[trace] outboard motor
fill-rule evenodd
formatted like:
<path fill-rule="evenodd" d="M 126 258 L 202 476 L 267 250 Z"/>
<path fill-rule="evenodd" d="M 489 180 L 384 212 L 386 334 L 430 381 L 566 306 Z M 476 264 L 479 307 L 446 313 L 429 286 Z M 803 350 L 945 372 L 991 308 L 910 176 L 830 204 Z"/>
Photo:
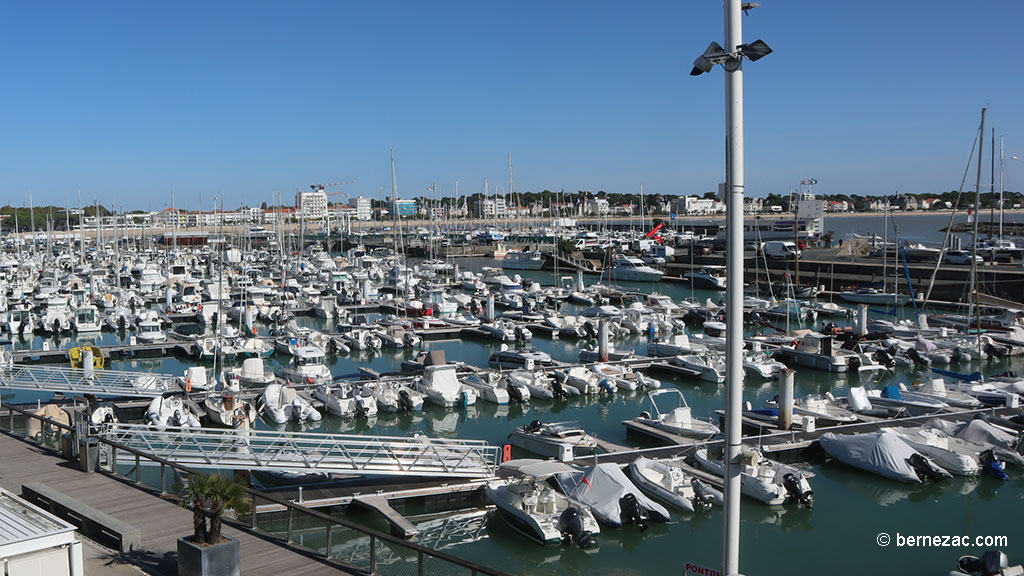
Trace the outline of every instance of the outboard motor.
<path fill-rule="evenodd" d="M 126 320 L 125 316 L 122 315 L 118 317 L 117 323 L 119 330 L 124 331 L 126 328 Z"/>
<path fill-rule="evenodd" d="M 413 408 L 413 402 L 410 396 L 408 391 L 404 389 L 400 389 L 398 392 L 398 406 L 401 411 L 410 412 Z"/>
<path fill-rule="evenodd" d="M 919 478 L 923 479 L 927 478 L 937 482 L 952 477 L 949 473 L 937 466 L 919 453 L 915 453 L 907 459 L 907 463 L 915 470 Z"/>
<path fill-rule="evenodd" d="M 906 355 L 917 365 L 928 365 L 929 361 L 925 358 L 914 348 L 907 348 Z"/>
<path fill-rule="evenodd" d="M 647 411 L 642 411 L 640 414 L 640 418 L 645 419 L 651 419 L 651 414 Z"/>
<path fill-rule="evenodd" d="M 958 561 L 958 568 L 959 572 L 954 572 L 950 574 L 978 574 L 982 576 L 1006 576 L 1017 575 L 1024 573 L 1024 569 L 1020 565 L 1009 567 L 1009 560 L 1004 552 L 993 550 L 985 552 L 981 558 L 973 556 L 963 556 Z"/>
<path fill-rule="evenodd" d="M 710 496 L 706 490 L 705 485 L 696 478 L 691 478 L 691 486 L 694 491 L 694 495 L 691 501 L 695 511 L 700 512 L 709 510 L 712 506 L 712 502 Z"/>
<path fill-rule="evenodd" d="M 518 326 L 514 329 L 515 340 L 519 341 L 524 339 L 523 336 L 523 332 L 522 327 Z"/>
<path fill-rule="evenodd" d="M 588 321 L 583 323 L 583 329 L 586 334 L 587 338 L 592 338 L 596 337 L 596 330 L 592 322 Z"/>
<path fill-rule="evenodd" d="M 569 507 L 563 511 L 559 517 L 558 524 L 558 528 L 563 537 L 563 543 L 571 545 L 574 544 L 584 549 L 588 548 L 595 543 L 590 531 L 585 530 L 583 518 L 579 510 L 575 507 Z"/>
<path fill-rule="evenodd" d="M 991 477 L 1004 481 L 1008 480 L 1008 476 L 1004 469 L 1003 463 L 996 457 L 993 450 L 990 449 L 983 452 L 979 455 L 979 460 L 983 470 Z"/>
<path fill-rule="evenodd" d="M 794 473 L 786 473 L 783 477 L 783 485 L 790 498 L 799 502 L 809 509 L 813 507 L 813 490 L 804 490 L 800 481 Z"/>
<path fill-rule="evenodd" d="M 992 343 L 988 342 L 989 343 L 985 343 L 982 349 L 989 357 L 1002 358 L 1005 354 L 1005 350 L 1000 347 L 995 347 Z"/>
<path fill-rule="evenodd" d="M 646 521 L 639 503 L 635 495 L 631 493 L 626 493 L 620 500 L 621 513 L 627 523 L 635 524 L 639 527 L 641 531 L 645 531 L 647 527 Z"/>
<path fill-rule="evenodd" d="M 880 350 L 876 350 L 872 356 L 874 360 L 880 364 L 888 367 L 892 367 L 895 363 L 895 362 L 891 355 L 887 351 L 879 349 Z"/>
<path fill-rule="evenodd" d="M 609 378 L 605 378 L 600 381 L 599 386 L 602 391 L 610 395 L 614 395 L 616 387 Z"/>
<path fill-rule="evenodd" d="M 544 424 L 539 420 L 534 420 L 527 425 L 524 429 L 524 431 L 532 433 L 538 431 Z"/>
<path fill-rule="evenodd" d="M 367 415 L 367 409 L 365 403 L 361 397 L 357 396 L 356 399 L 356 403 L 355 416 L 361 418 L 365 418 Z"/>
<path fill-rule="evenodd" d="M 568 395 L 560 380 L 556 378 L 552 380 L 552 386 L 553 394 L 555 398 L 562 399 L 567 398 Z"/>
<path fill-rule="evenodd" d="M 510 383 L 506 384 L 506 389 L 509 395 L 511 401 L 519 403 L 523 403 L 523 398 L 520 389 Z"/>

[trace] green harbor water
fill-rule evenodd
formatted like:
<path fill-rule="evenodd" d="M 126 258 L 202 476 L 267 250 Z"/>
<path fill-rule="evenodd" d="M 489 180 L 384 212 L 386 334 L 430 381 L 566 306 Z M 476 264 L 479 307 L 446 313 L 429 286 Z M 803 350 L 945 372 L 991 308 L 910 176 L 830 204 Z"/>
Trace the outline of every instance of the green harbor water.
<path fill-rule="evenodd" d="M 811 482 L 816 497 L 813 511 L 791 505 L 770 507 L 749 499 L 742 500 L 741 563 L 743 574 L 767 576 L 795 574 L 946 574 L 962 554 L 980 554 L 985 547 L 897 547 L 897 535 L 1006 536 L 1009 544 L 1002 547 L 1016 563 L 1024 560 L 1024 530 L 1019 519 L 1024 509 L 1024 470 L 1009 468 L 1010 481 L 1001 482 L 989 477 L 955 479 L 938 484 L 907 485 L 851 469 L 812 453 L 801 459 L 815 475 Z M 598 550 L 584 552 L 573 548 L 536 545 L 509 528 L 490 507 L 437 514 L 412 515 L 411 519 L 422 527 L 421 543 L 471 561 L 515 574 L 573 574 L 618 575 L 683 574 L 687 563 L 717 569 L 721 563 L 722 515 L 720 507 L 701 515 L 673 511 L 671 523 L 651 525 L 644 533 L 634 527 L 601 530 Z M 621 422 L 648 408 L 645 395 L 637 392 L 608 398 L 550 402 L 535 401 L 528 406 L 495 406 L 485 402 L 462 410 L 446 411 L 427 406 L 421 415 L 380 415 L 371 421 L 325 417 L 321 427 L 307 431 L 406 435 L 416 431 L 433 436 L 472 438 L 502 445 L 511 429 L 535 419 L 546 421 L 579 420 L 588 432 L 615 443 L 644 447 L 652 444 L 627 436 Z M 796 371 L 797 394 L 832 392 L 844 396 L 848 387 L 891 381 L 911 382 L 920 375 L 898 371 L 890 375 L 834 375 L 805 368 Z M 697 416 L 709 416 L 724 405 L 724 387 L 658 376 L 666 387 L 679 387 Z M 332 357 L 334 375 L 354 374 L 361 365 L 383 371 L 396 370 L 402 359 L 414 357 L 415 349 Z M 445 351 L 448 360 L 484 366 L 498 345 L 476 340 L 424 341 L 422 348 Z M 109 368 L 181 374 L 191 362 L 181 358 L 113 360 Z M 725 294 L 690 290 L 686 285 L 619 284 L 639 292 L 661 291 L 676 298 L 721 299 Z M 559 360 L 573 361 L 584 343 L 535 337 L 533 344 Z M 951 367 L 959 371 L 992 374 L 1013 370 L 1024 374 L 1024 359 L 1011 359 Z M 758 407 L 776 394 L 776 383 L 747 380 L 743 398 Z M 613 340 L 614 347 L 645 352 L 646 337 Z M 334 538 L 335 550 L 356 552 L 368 542 Z M 386 531 L 384 522 L 367 513 L 352 513 L 349 518 Z M 85 341 L 106 344 L 125 339 L 125 335 L 106 333 Z M 555 281 L 552 273 L 519 272 L 547 285 Z M 14 341 L 17 348 L 41 348 L 43 338 Z M 494 260 L 460 261 L 462 268 L 498 265 Z M 889 534 L 893 542 L 882 548 L 876 540 L 880 533 Z M 398 554 L 392 559 L 397 567 L 414 559 Z M 49 340 L 51 345 L 66 347 L 75 340 Z M 32 401 L 36 396 L 18 392 L 16 401 Z M 299 322 L 320 327 L 319 320 L 303 317 Z M 309 531 L 310 544 L 322 537 Z"/>

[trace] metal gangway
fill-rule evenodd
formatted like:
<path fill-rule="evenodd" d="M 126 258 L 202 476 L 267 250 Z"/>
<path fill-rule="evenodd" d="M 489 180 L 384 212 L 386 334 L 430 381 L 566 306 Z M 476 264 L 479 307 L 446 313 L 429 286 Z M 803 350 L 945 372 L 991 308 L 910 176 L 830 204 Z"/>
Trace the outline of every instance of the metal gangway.
<path fill-rule="evenodd" d="M 0 368 L 0 388 L 79 394 L 89 394 L 134 397 L 156 397 L 168 392 L 182 391 L 183 388 L 179 378 L 170 375 L 136 372 L 16 364 L 9 364 Z"/>
<path fill-rule="evenodd" d="M 104 426 L 99 434 L 107 441 L 193 468 L 222 469 L 236 469 L 298 473 L 326 473 L 356 475 L 389 475 L 476 478 L 493 476 L 499 463 L 499 448 L 477 440 L 432 438 L 420 435 L 399 437 L 309 433 L 251 429 L 193 428 L 169 427 L 162 430 L 143 424 L 112 423 Z M 127 449 L 117 454 L 118 462 L 133 463 L 136 459 Z"/>

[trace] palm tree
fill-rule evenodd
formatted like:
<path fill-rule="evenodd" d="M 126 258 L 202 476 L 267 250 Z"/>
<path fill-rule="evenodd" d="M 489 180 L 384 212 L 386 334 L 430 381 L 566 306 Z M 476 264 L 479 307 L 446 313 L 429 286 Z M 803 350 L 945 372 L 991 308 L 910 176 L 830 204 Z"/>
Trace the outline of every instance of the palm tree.
<path fill-rule="evenodd" d="M 193 542 L 198 543 L 213 544 L 221 542 L 222 517 L 225 510 L 234 509 L 240 514 L 248 513 L 251 508 L 251 503 L 246 489 L 242 484 L 218 474 L 210 474 L 192 473 L 183 491 L 181 505 L 193 508 L 193 521 L 194 529 Z M 207 516 L 209 516 L 209 530 L 207 530 Z"/>

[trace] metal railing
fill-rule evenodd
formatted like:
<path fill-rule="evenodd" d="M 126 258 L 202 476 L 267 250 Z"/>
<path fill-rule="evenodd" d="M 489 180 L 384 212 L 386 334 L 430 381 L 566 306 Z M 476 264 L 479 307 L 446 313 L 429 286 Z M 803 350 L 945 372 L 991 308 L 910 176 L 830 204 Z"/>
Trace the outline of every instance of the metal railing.
<path fill-rule="evenodd" d="M 304 506 L 289 500 L 248 488 L 254 506 L 248 517 L 235 520 L 225 517 L 225 523 L 276 540 L 285 546 L 313 554 L 321 560 L 342 570 L 371 575 L 449 575 L 453 574 L 503 576 L 508 574 L 470 562 Z M 105 453 L 100 456 L 99 472 L 120 479 L 131 481 L 140 488 L 178 502 L 178 495 L 190 475 L 197 472 L 191 468 L 101 436 L 92 436 L 87 439 L 99 442 Z M 6 433 L 61 452 L 64 456 L 73 459 L 78 456 L 79 444 L 76 427 L 53 420 L 17 406 L 4 405 L 0 412 L 0 422 L 6 421 Z M 257 506 L 261 501 L 276 505 L 279 512 L 257 514 Z M 159 467 L 159 479 L 143 474 L 144 465 Z M 32 437 L 27 434 L 28 424 L 34 420 L 39 424 L 40 432 Z M 17 415 L 21 415 L 21 427 L 16 425 Z M 119 463 L 129 464 L 124 470 L 119 469 Z"/>
<path fill-rule="evenodd" d="M 198 468 L 239 469 L 271 471 L 404 475 L 473 478 L 493 476 L 499 461 L 499 448 L 481 441 L 416 437 L 371 436 L 214 428 L 191 428 L 169 427 L 161 431 L 145 425 L 114 423 L 103 427 L 99 435 L 111 442 L 187 466 Z"/>
<path fill-rule="evenodd" d="M 169 375 L 107 370 L 89 370 L 77 368 L 14 364 L 0 368 L 0 388 L 79 394 L 113 395 L 127 397 L 155 397 L 171 391 L 181 391 L 182 387 L 177 378 Z"/>

